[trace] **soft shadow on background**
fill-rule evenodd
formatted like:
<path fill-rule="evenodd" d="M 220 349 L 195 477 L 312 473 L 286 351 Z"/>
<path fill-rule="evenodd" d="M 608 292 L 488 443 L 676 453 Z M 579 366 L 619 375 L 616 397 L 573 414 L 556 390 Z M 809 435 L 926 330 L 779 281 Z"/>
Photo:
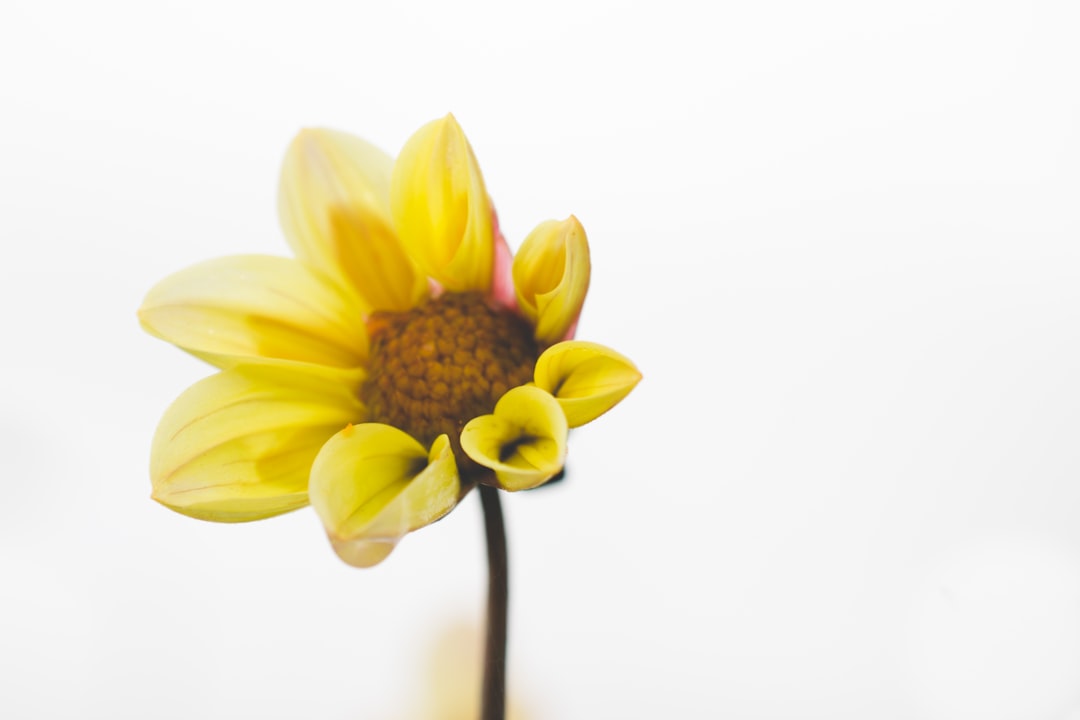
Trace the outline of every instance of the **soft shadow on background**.
<path fill-rule="evenodd" d="M 409 537 L 382 567 L 357 572 L 334 557 L 311 510 L 244 527 L 197 523 L 149 501 L 148 447 L 157 420 L 174 397 L 211 368 L 140 332 L 134 314 L 146 290 L 171 271 L 223 254 L 288 252 L 275 220 L 279 159 L 299 127 L 330 126 L 364 136 L 393 154 L 420 124 L 452 110 L 470 137 L 512 246 L 540 220 L 576 214 L 589 232 L 595 272 L 579 335 L 618 349 L 638 363 L 646 379 L 608 418 L 574 433 L 565 483 L 507 498 L 512 567 L 511 694 L 529 718 L 1080 719 L 1080 174 L 1080 10 L 1068 2 L 750 3 L 547 3 L 530 10 L 492 3 L 7 3 L 0 13 L 0 191 L 5 261 L 0 266 L 0 482 L 0 716 L 16 718 L 399 718 L 434 691 L 429 660 L 448 628 L 481 622 L 485 583 L 479 503 L 471 499 L 440 523 Z"/>

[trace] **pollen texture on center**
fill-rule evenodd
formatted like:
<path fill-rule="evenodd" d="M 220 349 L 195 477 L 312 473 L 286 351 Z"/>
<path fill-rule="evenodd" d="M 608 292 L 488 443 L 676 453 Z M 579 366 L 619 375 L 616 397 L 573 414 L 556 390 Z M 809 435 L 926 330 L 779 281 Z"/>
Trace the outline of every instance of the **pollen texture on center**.
<path fill-rule="evenodd" d="M 359 393 L 372 421 L 399 427 L 427 446 L 441 433 L 448 433 L 459 457 L 458 437 L 462 428 L 470 419 L 492 412 L 496 402 L 508 389 L 531 381 L 538 353 L 529 324 L 509 311 L 489 305 L 482 295 L 471 293 L 448 293 L 406 313 L 377 313 L 368 322 L 371 345 L 367 377 Z"/>

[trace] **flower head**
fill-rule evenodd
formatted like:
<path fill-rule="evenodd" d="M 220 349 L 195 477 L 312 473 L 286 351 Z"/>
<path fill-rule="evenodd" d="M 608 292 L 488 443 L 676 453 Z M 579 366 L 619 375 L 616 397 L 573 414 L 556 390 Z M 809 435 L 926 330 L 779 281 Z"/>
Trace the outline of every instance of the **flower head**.
<path fill-rule="evenodd" d="M 563 470 L 568 429 L 590 422 L 624 398 L 642 377 L 628 359 L 603 346 L 571 340 L 589 283 L 590 263 L 586 233 L 577 218 L 540 223 L 511 260 L 473 151 L 455 119 L 450 115 L 425 125 L 409 139 L 396 161 L 361 139 L 329 130 L 303 130 L 290 146 L 284 160 L 279 197 L 280 222 L 297 259 L 256 255 L 226 257 L 199 264 L 166 278 L 149 292 L 138 315 L 145 329 L 221 369 L 187 390 L 167 410 L 154 437 L 151 455 L 152 497 L 173 510 L 198 518 L 232 523 L 265 518 L 312 504 L 338 554 L 349 564 L 365 567 L 382 561 L 405 534 L 440 519 L 478 482 L 514 491 L 539 486 Z"/>

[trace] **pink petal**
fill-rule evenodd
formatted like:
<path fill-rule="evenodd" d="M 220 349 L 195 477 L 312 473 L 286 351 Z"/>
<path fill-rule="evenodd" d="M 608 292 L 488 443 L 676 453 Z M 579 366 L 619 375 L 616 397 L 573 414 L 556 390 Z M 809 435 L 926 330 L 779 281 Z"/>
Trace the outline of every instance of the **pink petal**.
<path fill-rule="evenodd" d="M 492 211 L 493 241 L 495 246 L 491 292 L 492 299 L 497 303 L 517 313 L 518 308 L 511 271 L 512 263 L 512 255 L 505 238 L 501 232 L 496 211 L 493 206 Z"/>

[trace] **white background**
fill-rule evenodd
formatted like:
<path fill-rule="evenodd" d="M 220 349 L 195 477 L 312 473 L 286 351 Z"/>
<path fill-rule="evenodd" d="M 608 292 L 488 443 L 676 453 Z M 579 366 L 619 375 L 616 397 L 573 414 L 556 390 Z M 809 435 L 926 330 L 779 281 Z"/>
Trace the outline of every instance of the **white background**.
<path fill-rule="evenodd" d="M 636 360 L 646 379 L 619 408 L 573 436 L 566 483 L 506 498 L 512 557 L 512 694 L 530 718 L 1080 719 L 1080 11 L 1070 2 L 542 3 L 530 8 L 468 3 L 5 2 L 0 10 L 0 483 L 0 718 L 392 719 L 424 716 L 417 704 L 433 691 L 428 656 L 448 627 L 481 620 L 485 585 L 480 505 L 471 497 L 444 521 L 409 537 L 382 567 L 357 572 L 336 560 L 311 510 L 240 527 L 198 523 L 150 502 L 147 463 L 151 432 L 168 403 L 209 368 L 139 331 L 134 314 L 144 293 L 164 275 L 206 258 L 247 252 L 288 254 L 275 218 L 279 158 L 298 128 L 320 124 L 361 134 L 394 154 L 420 124 L 452 110 L 470 136 L 512 246 L 540 220 L 576 214 L 590 233 L 595 275 L 578 336 L 607 344 Z"/>

